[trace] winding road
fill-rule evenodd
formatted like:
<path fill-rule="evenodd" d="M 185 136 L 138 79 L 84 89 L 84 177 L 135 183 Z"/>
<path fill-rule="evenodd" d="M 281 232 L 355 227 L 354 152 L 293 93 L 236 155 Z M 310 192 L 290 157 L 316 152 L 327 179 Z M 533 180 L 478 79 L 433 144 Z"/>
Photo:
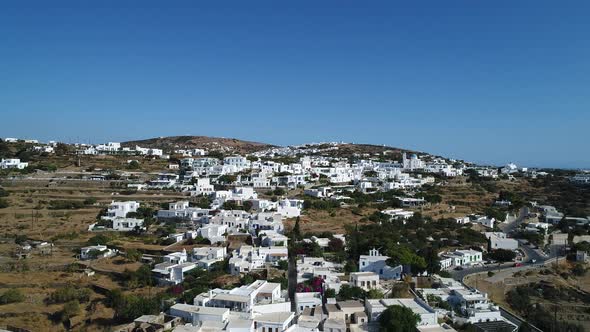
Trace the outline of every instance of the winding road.
<path fill-rule="evenodd" d="M 490 271 L 495 272 L 495 273 L 504 270 L 511 269 L 515 272 L 536 267 L 542 267 L 551 260 L 552 261 L 557 258 L 560 252 L 560 246 L 552 245 L 550 247 L 550 254 L 545 254 L 541 249 L 534 249 L 531 245 L 527 244 L 522 240 L 518 240 L 520 248 L 526 256 L 524 261 L 521 266 L 515 267 L 513 262 L 506 263 L 490 264 L 480 266 L 466 267 L 462 270 L 453 270 L 449 271 L 452 277 L 456 280 L 462 281 L 465 276 L 472 274 Z M 529 213 L 529 207 L 524 207 L 520 209 L 518 217 L 510 219 L 498 226 L 504 232 L 508 234 L 514 232 L 520 225 Z"/>

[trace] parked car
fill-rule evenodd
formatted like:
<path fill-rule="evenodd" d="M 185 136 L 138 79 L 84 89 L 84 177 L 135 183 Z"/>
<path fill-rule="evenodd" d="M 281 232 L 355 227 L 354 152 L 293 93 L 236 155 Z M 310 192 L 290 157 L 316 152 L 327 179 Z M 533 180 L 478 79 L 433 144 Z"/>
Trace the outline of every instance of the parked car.
<path fill-rule="evenodd" d="M 519 267 L 523 266 L 523 264 L 519 262 L 518 262 L 514 264 L 514 267 Z"/>

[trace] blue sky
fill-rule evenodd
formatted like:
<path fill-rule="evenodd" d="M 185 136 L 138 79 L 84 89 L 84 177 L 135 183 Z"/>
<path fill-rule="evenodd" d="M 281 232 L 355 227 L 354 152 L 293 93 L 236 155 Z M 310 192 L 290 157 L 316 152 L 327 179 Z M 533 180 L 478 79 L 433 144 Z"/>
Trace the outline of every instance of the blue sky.
<path fill-rule="evenodd" d="M 190 134 L 240 138 L 282 145 L 326 141 L 385 144 L 480 162 L 500 164 L 512 161 L 527 166 L 564 167 L 590 167 L 588 128 L 590 121 L 590 1 L 464 1 L 216 1 L 207 3 L 194 1 L 103 1 L 99 2 L 73 1 L 1 2 L 0 8 L 0 136 L 95 142 Z"/>

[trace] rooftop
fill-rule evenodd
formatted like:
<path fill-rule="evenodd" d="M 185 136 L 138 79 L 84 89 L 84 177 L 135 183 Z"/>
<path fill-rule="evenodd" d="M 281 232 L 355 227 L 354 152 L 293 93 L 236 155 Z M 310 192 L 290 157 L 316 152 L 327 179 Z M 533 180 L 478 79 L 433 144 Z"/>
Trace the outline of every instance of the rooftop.
<path fill-rule="evenodd" d="M 211 315 L 222 315 L 230 311 L 228 310 L 230 309 L 224 308 L 208 307 L 191 305 L 178 303 L 172 306 L 171 309 L 179 310 L 193 313 L 197 313 Z"/>
<path fill-rule="evenodd" d="M 276 312 L 272 313 L 268 313 L 260 315 L 254 318 L 255 321 L 276 324 L 282 324 L 287 321 L 291 319 L 294 315 L 294 313 L 290 312 Z"/>

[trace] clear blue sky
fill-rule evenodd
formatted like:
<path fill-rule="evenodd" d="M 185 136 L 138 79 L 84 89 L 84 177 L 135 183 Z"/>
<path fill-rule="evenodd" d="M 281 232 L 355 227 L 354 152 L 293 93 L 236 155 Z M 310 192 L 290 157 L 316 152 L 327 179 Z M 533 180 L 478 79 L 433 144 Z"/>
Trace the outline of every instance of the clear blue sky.
<path fill-rule="evenodd" d="M 501 164 L 511 161 L 527 166 L 590 167 L 589 129 L 590 117 L 590 2 L 584 1 L 307 1 L 208 1 L 93 1 L 53 1 L 13 1 L 0 4 L 0 136 L 97 142 L 186 134 L 232 137 L 285 145 L 317 141 L 341 141 L 392 145 L 475 161 Z"/>

